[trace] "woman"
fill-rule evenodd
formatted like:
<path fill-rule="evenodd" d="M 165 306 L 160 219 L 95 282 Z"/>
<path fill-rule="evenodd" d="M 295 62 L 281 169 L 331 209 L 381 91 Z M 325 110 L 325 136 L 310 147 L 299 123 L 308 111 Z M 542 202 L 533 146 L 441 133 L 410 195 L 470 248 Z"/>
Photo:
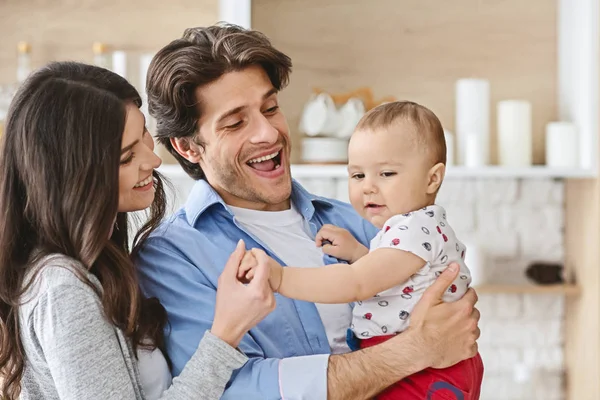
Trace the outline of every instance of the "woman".
<path fill-rule="evenodd" d="M 23 84 L 11 104 L 0 151 L 0 209 L 3 227 L 0 231 L 0 367 L 2 373 L 1 398 L 46 399 L 219 399 L 233 370 L 242 366 L 247 358 L 235 349 L 244 334 L 274 308 L 275 302 L 268 285 L 268 271 L 250 284 L 244 286 L 236 278 L 237 269 L 245 251 L 243 243 L 239 243 L 220 276 L 214 324 L 181 374 L 172 381 L 163 348 L 166 312 L 156 299 L 144 299 L 141 294 L 132 260 L 148 235 L 162 219 L 165 208 L 164 185 L 155 170 L 161 161 L 153 152 L 153 141 L 145 127 L 139 94 L 127 81 L 112 72 L 96 67 L 75 63 L 53 63 L 36 72 Z M 133 251 L 129 254 L 128 213 L 149 208 L 149 220 L 133 239 Z"/>

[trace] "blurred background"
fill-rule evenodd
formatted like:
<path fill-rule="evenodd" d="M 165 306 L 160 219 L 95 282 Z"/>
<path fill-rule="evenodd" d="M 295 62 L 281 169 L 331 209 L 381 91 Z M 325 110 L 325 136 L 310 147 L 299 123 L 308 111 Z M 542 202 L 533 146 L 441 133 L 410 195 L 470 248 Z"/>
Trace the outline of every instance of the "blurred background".
<path fill-rule="evenodd" d="M 598 172 L 599 0 L 288 0 L 127 0 L 0 0 L 0 128 L 13 92 L 30 71 L 52 60 L 75 60 L 102 65 L 128 78 L 143 94 L 147 65 L 157 50 L 180 36 L 186 27 L 205 26 L 223 20 L 264 32 L 280 50 L 291 56 L 294 66 L 289 87 L 281 93 L 281 105 L 289 121 L 293 142 L 293 176 L 314 193 L 347 201 L 346 144 L 355 124 L 366 111 L 386 101 L 411 100 L 427 106 L 438 115 L 446 131 L 449 172 L 438 197 L 458 235 L 468 248 L 467 263 L 472 270 L 482 315 L 480 348 L 486 368 L 482 400 L 600 400 L 600 227 Z M 156 149 L 166 162 L 160 170 L 176 184 L 171 199 L 173 209 L 184 202 L 192 182 L 160 147 Z"/>

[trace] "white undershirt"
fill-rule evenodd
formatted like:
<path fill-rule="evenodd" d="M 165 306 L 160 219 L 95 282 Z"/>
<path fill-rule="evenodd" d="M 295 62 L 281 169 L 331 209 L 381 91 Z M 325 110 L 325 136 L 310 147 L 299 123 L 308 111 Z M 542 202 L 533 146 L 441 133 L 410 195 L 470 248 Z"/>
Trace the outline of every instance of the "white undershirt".
<path fill-rule="evenodd" d="M 322 250 L 316 246 L 307 221 L 302 216 L 293 206 L 288 210 L 273 212 L 253 210 L 229 206 L 235 216 L 235 220 L 249 233 L 255 236 L 287 265 L 297 267 L 320 267 L 324 265 Z M 352 316 L 352 308 L 347 304 L 315 304 L 323 323 L 332 353 L 337 354 L 349 352 L 350 350 L 346 342 L 346 332 L 350 325 Z"/>
<path fill-rule="evenodd" d="M 145 395 L 145 399 L 150 400 L 155 400 L 159 399 L 163 392 L 171 386 L 172 377 L 165 358 L 161 351 L 157 348 L 152 351 L 138 347 L 137 351 L 138 359 L 138 369 L 140 378 L 140 382 Z"/>

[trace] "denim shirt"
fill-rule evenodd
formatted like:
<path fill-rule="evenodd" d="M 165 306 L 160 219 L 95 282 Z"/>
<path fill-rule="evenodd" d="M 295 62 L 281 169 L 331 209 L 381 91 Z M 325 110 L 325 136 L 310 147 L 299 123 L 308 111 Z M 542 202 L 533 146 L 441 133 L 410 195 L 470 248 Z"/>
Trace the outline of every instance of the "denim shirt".
<path fill-rule="evenodd" d="M 217 281 L 228 258 L 235 248 L 239 239 L 244 239 L 247 248 L 260 248 L 284 265 L 271 250 L 237 224 L 233 214 L 221 198 L 205 180 L 196 182 L 184 206 L 165 222 L 150 236 L 137 261 L 142 290 L 147 297 L 157 297 L 167 310 L 169 322 L 166 332 L 166 348 L 173 365 L 172 372 L 174 377 L 178 375 L 196 350 L 206 330 L 210 329 L 214 316 Z M 238 348 L 250 358 L 246 364 L 234 372 L 221 399 L 272 400 L 327 399 L 327 368 L 330 349 L 323 324 L 314 303 L 294 300 L 275 294 L 277 305 L 275 310 L 245 335 Z M 313 237 L 324 224 L 332 224 L 347 229 L 366 247 L 377 233 L 377 229 L 358 215 L 349 204 L 309 194 L 298 182 L 293 181 L 291 200 L 308 223 Z M 339 262 L 335 258 L 325 255 L 324 264 Z"/>

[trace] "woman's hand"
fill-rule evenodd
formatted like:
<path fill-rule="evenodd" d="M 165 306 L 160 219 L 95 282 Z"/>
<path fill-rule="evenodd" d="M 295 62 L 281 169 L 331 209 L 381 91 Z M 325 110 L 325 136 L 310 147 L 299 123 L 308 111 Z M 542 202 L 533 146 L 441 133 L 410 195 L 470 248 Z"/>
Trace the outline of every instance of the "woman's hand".
<path fill-rule="evenodd" d="M 276 304 L 274 296 L 269 283 L 270 272 L 269 267 L 266 263 L 259 263 L 253 268 L 254 274 L 252 281 L 246 285 L 239 281 L 237 277 L 239 267 L 246 252 L 244 242 L 240 240 L 225 266 L 218 280 L 214 321 L 211 330 L 214 335 L 222 339 L 233 347 L 237 347 L 243 336 L 275 308 Z"/>

